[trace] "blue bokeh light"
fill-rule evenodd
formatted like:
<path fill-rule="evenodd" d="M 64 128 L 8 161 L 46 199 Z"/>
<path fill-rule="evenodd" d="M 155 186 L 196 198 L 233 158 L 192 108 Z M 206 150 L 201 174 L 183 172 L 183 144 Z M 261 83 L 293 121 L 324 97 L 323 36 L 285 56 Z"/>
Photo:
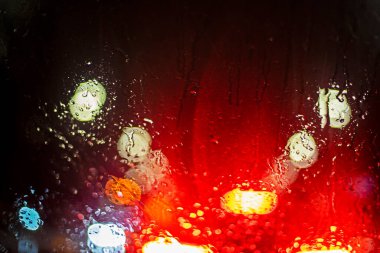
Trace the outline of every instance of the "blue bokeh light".
<path fill-rule="evenodd" d="M 19 220 L 23 227 L 27 229 L 28 230 L 34 231 L 38 229 L 43 223 L 38 212 L 35 209 L 27 207 L 22 207 L 19 211 Z"/>

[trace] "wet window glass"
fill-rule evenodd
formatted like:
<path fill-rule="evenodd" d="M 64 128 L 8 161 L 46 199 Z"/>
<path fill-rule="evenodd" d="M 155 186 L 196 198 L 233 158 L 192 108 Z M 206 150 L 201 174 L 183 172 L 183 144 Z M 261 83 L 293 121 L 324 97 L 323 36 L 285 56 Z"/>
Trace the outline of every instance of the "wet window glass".
<path fill-rule="evenodd" d="M 229 253 L 299 253 L 303 252 L 358 253 L 380 252 L 380 148 L 378 111 L 380 104 L 380 3 L 376 1 L 206 1 L 122 1 L 88 0 L 84 1 L 4 0 L 0 2 L 0 49 L 2 101 L 3 163 L 1 167 L 0 230 L 0 252 L 44 252 Z"/>

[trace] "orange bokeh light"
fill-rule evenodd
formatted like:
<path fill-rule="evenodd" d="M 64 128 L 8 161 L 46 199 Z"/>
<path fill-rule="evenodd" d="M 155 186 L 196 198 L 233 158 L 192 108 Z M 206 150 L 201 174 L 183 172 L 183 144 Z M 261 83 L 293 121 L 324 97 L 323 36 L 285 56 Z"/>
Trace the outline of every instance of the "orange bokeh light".
<path fill-rule="evenodd" d="M 255 214 L 267 214 L 272 212 L 276 207 L 278 202 L 278 198 L 276 193 L 268 191 L 243 190 L 236 188 L 226 193 L 221 199 L 221 206 L 225 211 L 236 214 L 242 214 L 246 215 Z"/>
<path fill-rule="evenodd" d="M 142 252 L 145 253 L 212 253 L 213 251 L 207 246 L 203 245 L 199 246 L 186 244 L 182 244 L 175 239 L 171 237 L 158 237 L 155 241 L 151 241 L 145 244 L 142 248 Z"/>
<path fill-rule="evenodd" d="M 105 186 L 105 193 L 109 200 L 113 203 L 119 205 L 131 205 L 135 204 L 135 202 L 140 200 L 141 198 L 141 190 L 138 184 L 133 181 L 133 180 L 121 178 L 113 177 L 111 177 L 107 182 Z"/>

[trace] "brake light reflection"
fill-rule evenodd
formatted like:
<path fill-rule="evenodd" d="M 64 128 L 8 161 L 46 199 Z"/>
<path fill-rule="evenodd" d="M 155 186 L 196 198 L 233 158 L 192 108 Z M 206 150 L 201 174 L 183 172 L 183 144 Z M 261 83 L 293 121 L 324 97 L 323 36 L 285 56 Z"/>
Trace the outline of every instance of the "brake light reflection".
<path fill-rule="evenodd" d="M 267 191 L 241 190 L 237 188 L 226 193 L 221 199 L 221 206 L 225 211 L 236 214 L 250 215 L 251 214 L 268 214 L 274 211 L 276 207 L 278 202 L 278 198 L 276 193 Z"/>

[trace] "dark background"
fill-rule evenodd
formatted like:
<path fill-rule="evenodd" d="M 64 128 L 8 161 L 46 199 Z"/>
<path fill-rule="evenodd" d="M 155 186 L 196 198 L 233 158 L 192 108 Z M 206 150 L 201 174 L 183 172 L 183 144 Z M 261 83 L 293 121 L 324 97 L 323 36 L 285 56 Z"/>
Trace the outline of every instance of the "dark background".
<path fill-rule="evenodd" d="M 380 70 L 380 1 L 204 1 L 87 1 L 1 0 L 0 5 L 0 39 L 3 146 L 4 161 L 2 166 L 0 210 L 11 213 L 16 194 L 26 194 L 30 185 L 42 192 L 47 187 L 63 196 L 61 200 L 50 199 L 46 203 L 46 210 L 56 210 L 51 206 L 64 205 L 64 198 L 71 201 L 70 188 L 80 188 L 82 183 L 81 165 L 63 162 L 57 140 L 45 129 L 52 128 L 67 134 L 69 120 L 59 121 L 52 110 L 61 102 L 66 104 L 77 81 L 95 76 L 108 83 L 112 93 L 117 95 L 112 113 L 107 114 L 104 122 L 116 122 L 120 119 L 142 123 L 144 117 L 152 119 L 155 125 L 148 127 L 154 138 L 154 146 L 163 150 L 177 172 L 176 181 L 189 203 L 193 200 L 208 200 L 209 188 L 222 182 L 235 183 L 236 178 L 261 179 L 267 174 L 267 160 L 280 154 L 289 136 L 309 123 L 316 136 L 322 142 L 320 161 L 304 175 L 318 174 L 315 179 L 296 180 L 292 194 L 285 196 L 286 201 L 312 209 L 318 207 L 313 216 L 296 208 L 286 209 L 287 238 L 289 242 L 305 228 L 320 227 L 335 222 L 349 231 L 366 230 L 370 234 L 378 233 L 379 122 L 378 118 Z M 344 131 L 319 128 L 319 119 L 314 110 L 318 87 L 325 87 L 334 82 L 349 89 L 349 95 L 357 98 L 352 104 L 353 120 Z M 358 175 L 369 176 L 375 186 L 371 196 L 360 200 L 349 198 L 348 180 Z M 329 197 L 332 191 L 337 191 L 337 210 L 332 214 L 330 208 L 311 200 L 320 192 Z M 59 212 L 53 211 L 46 226 L 54 230 Z M 119 133 L 109 125 L 102 133 L 115 139 Z M 9 221 L 3 217 L 3 237 L 11 240 L 7 228 Z M 51 170 L 60 173 L 62 182 L 58 185 Z M 83 159 L 84 167 L 102 162 Z M 114 155 L 113 150 L 102 147 L 104 156 Z M 94 151 L 78 144 L 83 155 Z M 330 180 L 336 189 L 321 183 Z M 37 126 L 46 130 L 36 133 Z M 293 223 L 300 219 L 301 227 Z M 337 173 L 331 177 L 332 169 Z"/>

